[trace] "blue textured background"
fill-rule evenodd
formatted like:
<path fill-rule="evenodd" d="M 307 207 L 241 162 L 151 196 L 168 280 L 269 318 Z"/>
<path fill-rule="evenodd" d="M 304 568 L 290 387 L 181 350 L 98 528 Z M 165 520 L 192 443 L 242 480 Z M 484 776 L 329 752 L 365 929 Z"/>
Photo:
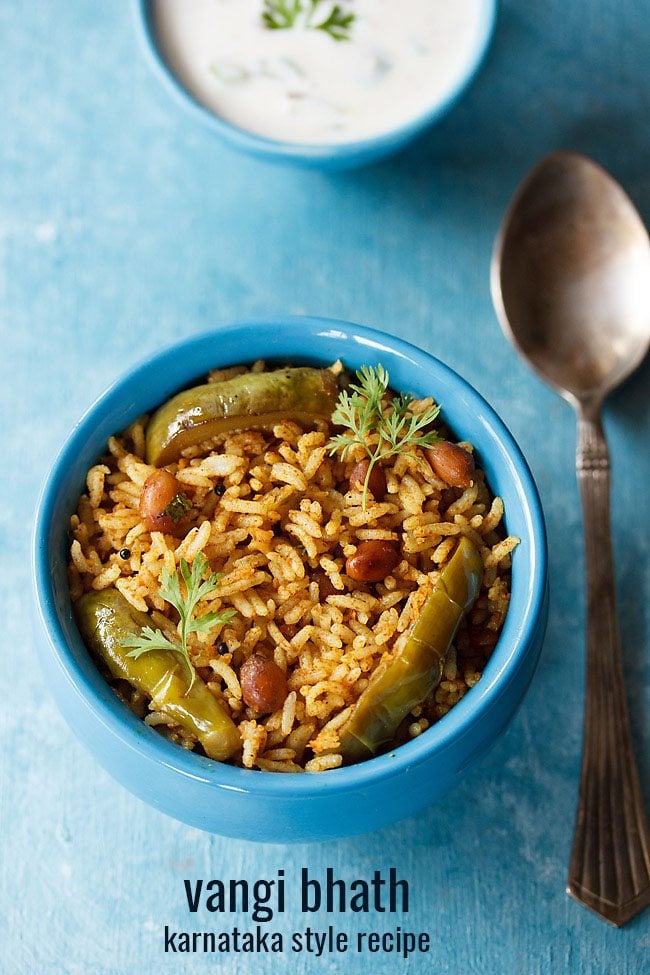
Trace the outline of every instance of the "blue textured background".
<path fill-rule="evenodd" d="M 127 971 L 261 973 L 290 966 L 297 972 L 454 973 L 640 973 L 650 957 L 650 914 L 616 932 L 565 897 L 564 886 L 575 805 L 581 731 L 583 596 L 580 520 L 573 470 L 574 428 L 571 410 L 526 371 L 500 334 L 489 300 L 487 265 L 498 220 L 516 182 L 540 155 L 559 146 L 580 148 L 612 169 L 650 219 L 650 20 L 647 5 L 631 0 L 506 0 L 492 51 L 476 83 L 450 116 L 404 154 L 372 169 L 332 176 L 273 167 L 232 153 L 186 119 L 149 74 L 135 39 L 129 3 L 0 0 L 0 433 L 5 472 L 0 483 L 0 597 L 4 611 L 0 724 L 0 950 L 6 975 L 117 975 Z M 528 457 L 545 501 L 551 546 L 552 611 L 548 636 L 536 679 L 512 727 L 464 786 L 426 814 L 375 835 L 317 847 L 257 847 L 191 831 L 133 799 L 102 772 L 70 734 L 52 705 L 29 639 L 29 533 L 38 487 L 63 436 L 87 405 L 123 368 L 164 342 L 215 323 L 275 311 L 334 315 L 402 334 L 453 365 L 489 399 L 510 426 Z M 412 909 L 404 927 L 432 932 L 432 953 L 405 967 L 391 956 L 337 960 L 195 957 L 185 961 L 162 955 L 161 927 L 189 927 L 182 889 L 183 876 L 260 877 L 304 864 L 317 871 L 331 865 L 350 879 L 395 864 L 411 883 Z M 607 418 L 615 469 L 613 517 L 626 674 L 643 781 L 650 786 L 649 610 L 650 367 L 646 366 L 611 403 Z M 294 910 L 281 922 L 285 932 L 306 923 Z M 352 931 L 350 915 L 337 926 Z M 202 916 L 204 929 L 220 920 Z"/>

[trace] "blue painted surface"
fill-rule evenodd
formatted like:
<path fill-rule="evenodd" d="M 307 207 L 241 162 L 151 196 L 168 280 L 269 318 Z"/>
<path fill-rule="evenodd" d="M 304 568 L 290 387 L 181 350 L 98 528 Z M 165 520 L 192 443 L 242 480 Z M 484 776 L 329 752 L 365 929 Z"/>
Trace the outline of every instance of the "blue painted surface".
<path fill-rule="evenodd" d="M 488 293 L 489 254 L 499 218 L 516 182 L 540 155 L 559 146 L 583 150 L 611 169 L 650 219 L 650 97 L 647 80 L 650 26 L 645 7 L 631 0 L 505 0 L 487 65 L 466 97 L 440 125 L 399 157 L 367 170 L 334 176 L 272 167 L 229 151 L 174 107 L 141 60 L 127 3 L 0 3 L 0 288 L 2 448 L 7 470 L 0 487 L 1 595 L 6 617 L 0 667 L 7 694 L 0 713 L 0 814 L 3 843 L 0 882 L 0 969 L 9 973 L 121 975 L 125 971 L 256 973 L 270 971 L 384 973 L 639 973 L 649 966 L 650 917 L 616 932 L 565 898 L 563 891 L 576 796 L 581 728 L 583 600 L 580 518 L 573 472 L 574 433 L 572 412 L 525 370 L 498 331 Z M 264 847 L 205 836 L 154 812 L 114 783 L 75 741 L 54 707 L 29 638 L 29 530 L 38 487 L 67 431 L 98 393 L 123 369 L 160 345 L 218 322 L 276 312 L 307 312 L 358 320 L 409 338 L 456 368 L 491 401 L 524 449 L 543 494 L 551 544 L 551 619 L 541 662 L 526 701 L 505 736 L 460 788 L 419 817 L 369 836 L 315 847 Z M 397 924 L 431 932 L 432 952 L 406 965 L 384 955 L 338 959 L 191 956 L 185 961 L 162 955 L 161 926 L 191 927 L 181 884 L 184 876 L 272 877 L 282 867 L 291 875 L 303 864 L 320 873 L 328 865 L 350 879 L 393 865 L 412 883 L 409 917 L 371 916 L 363 924 L 387 930 Z M 614 462 L 614 530 L 626 676 L 645 792 L 650 792 L 649 509 L 650 368 L 647 364 L 611 402 L 606 421 Z M 285 932 L 306 925 L 293 900 L 277 927 Z M 336 925 L 349 932 L 362 924 L 348 913 Z M 209 915 L 198 915 L 200 929 L 218 926 Z"/>

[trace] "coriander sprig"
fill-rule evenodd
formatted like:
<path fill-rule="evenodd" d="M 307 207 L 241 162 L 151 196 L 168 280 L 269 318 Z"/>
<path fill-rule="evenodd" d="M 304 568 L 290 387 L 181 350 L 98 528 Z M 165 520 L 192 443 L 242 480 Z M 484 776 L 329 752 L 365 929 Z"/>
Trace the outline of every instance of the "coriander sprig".
<path fill-rule="evenodd" d="M 293 27 L 298 17 L 302 11 L 302 0 L 265 0 L 262 15 L 262 20 L 265 26 L 269 29 L 288 29 Z"/>
<path fill-rule="evenodd" d="M 382 365 L 376 367 L 364 366 L 356 373 L 359 384 L 350 384 L 349 390 L 341 391 L 336 408 L 331 417 L 333 424 L 347 428 L 347 433 L 336 435 L 330 438 L 328 450 L 331 456 L 339 452 L 344 461 L 354 445 L 362 446 L 370 459 L 363 486 L 362 499 L 363 510 L 366 510 L 368 486 L 373 467 L 381 460 L 400 453 L 406 453 L 416 447 L 426 448 L 442 439 L 435 431 L 424 431 L 439 415 L 440 408 L 436 403 L 421 413 L 412 413 L 411 406 L 415 398 L 407 393 L 401 393 L 391 399 L 388 407 L 384 409 L 384 399 L 388 389 L 389 375 Z M 376 443 L 368 443 L 374 433 L 377 437 Z"/>
<path fill-rule="evenodd" d="M 160 629 L 153 630 L 150 626 L 143 627 L 141 636 L 129 635 L 122 645 L 134 648 L 126 655 L 137 659 L 144 653 L 154 650 L 171 650 L 179 654 L 183 659 L 191 677 L 188 692 L 192 687 L 197 674 L 189 656 L 188 637 L 191 632 L 206 633 L 215 626 L 226 623 L 236 615 L 235 610 L 226 610 L 220 613 L 210 612 L 194 619 L 193 614 L 198 603 L 217 589 L 219 577 L 218 573 L 210 573 L 205 580 L 203 576 L 208 564 L 205 556 L 201 551 L 195 558 L 191 568 L 183 557 L 180 561 L 180 569 L 170 573 L 165 567 L 162 572 L 162 582 L 159 592 L 162 598 L 176 608 L 180 618 L 178 629 L 181 642 L 180 645 L 167 639 Z M 185 594 L 181 590 L 181 579 L 184 584 Z"/>
<path fill-rule="evenodd" d="M 352 26 L 356 16 L 352 13 L 347 13 L 340 4 L 334 3 L 322 20 L 317 20 L 317 15 L 323 11 L 323 0 L 264 0 L 262 16 L 262 21 L 265 27 L 272 30 L 285 29 L 290 29 L 299 24 L 306 29 L 321 30 L 337 41 L 349 40 Z"/>
<path fill-rule="evenodd" d="M 315 29 L 324 31 L 333 39 L 337 41 L 349 40 L 351 29 L 355 19 L 355 14 L 347 13 L 336 3 L 332 8 L 328 16 L 321 22 L 317 24 L 307 24 Z M 312 8 L 314 11 L 318 4 L 319 0 L 311 0 Z"/>

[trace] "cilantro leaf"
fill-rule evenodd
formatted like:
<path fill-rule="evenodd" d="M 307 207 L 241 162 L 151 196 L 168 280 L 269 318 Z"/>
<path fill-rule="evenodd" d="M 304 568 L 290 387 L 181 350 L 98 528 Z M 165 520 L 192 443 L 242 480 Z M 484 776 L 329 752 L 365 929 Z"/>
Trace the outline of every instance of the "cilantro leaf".
<path fill-rule="evenodd" d="M 401 393 L 391 399 L 389 405 L 384 408 L 384 401 L 388 390 L 389 374 L 382 365 L 375 367 L 363 366 L 355 373 L 359 383 L 350 385 L 351 394 L 347 389 L 341 392 L 331 419 L 333 424 L 347 428 L 348 433 L 336 434 L 330 438 L 328 452 L 333 456 L 338 452 L 344 461 L 355 443 L 362 446 L 370 459 L 363 487 L 362 498 L 364 511 L 367 504 L 368 484 L 374 464 L 393 455 L 410 452 L 416 447 L 424 448 L 440 441 L 441 437 L 434 430 L 426 430 L 438 417 L 441 408 L 435 404 L 418 414 L 412 412 L 413 397 L 407 393 Z"/>
<path fill-rule="evenodd" d="M 192 507 L 191 503 L 182 493 L 177 493 L 167 505 L 164 509 L 163 514 L 169 516 L 174 524 L 178 523 Z"/>
<path fill-rule="evenodd" d="M 335 41 L 349 40 L 352 28 L 356 18 L 354 13 L 347 13 L 342 4 L 330 2 L 329 9 L 324 9 L 325 0 L 264 0 L 261 16 L 263 25 L 270 30 L 290 29 L 300 25 L 305 29 L 324 31 Z M 318 17 L 322 12 L 323 18 L 319 20 Z"/>
<path fill-rule="evenodd" d="M 171 650 L 181 655 L 191 677 L 188 692 L 194 684 L 196 673 L 189 654 L 188 637 L 191 632 L 208 633 L 214 626 L 228 623 L 236 614 L 234 610 L 226 610 L 220 613 L 209 612 L 198 618 L 193 618 L 197 604 L 217 589 L 219 577 L 218 573 L 210 573 L 204 580 L 203 575 L 208 567 L 208 561 L 201 551 L 194 560 L 191 569 L 185 559 L 181 558 L 178 571 L 170 572 L 164 567 L 161 576 L 161 585 L 159 592 L 162 598 L 176 609 L 180 617 L 178 627 L 181 644 L 174 643 L 167 639 L 159 629 L 154 630 L 146 625 L 139 636 L 131 635 L 125 639 L 123 645 L 132 649 L 127 656 L 137 659 L 144 653 L 155 650 Z M 181 579 L 184 584 L 185 594 L 181 590 Z"/>

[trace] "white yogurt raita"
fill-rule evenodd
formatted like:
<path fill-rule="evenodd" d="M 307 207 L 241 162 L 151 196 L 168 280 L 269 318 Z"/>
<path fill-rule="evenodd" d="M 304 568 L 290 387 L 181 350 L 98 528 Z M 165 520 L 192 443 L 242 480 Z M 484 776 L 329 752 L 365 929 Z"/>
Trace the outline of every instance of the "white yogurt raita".
<path fill-rule="evenodd" d="M 303 10 L 289 29 L 268 29 L 261 16 L 270 7 L 261 0 L 153 0 L 153 23 L 158 46 L 171 71 L 195 99 L 223 119 L 246 131 L 277 140 L 318 145 L 339 144 L 382 135 L 415 120 L 451 93 L 466 74 L 484 34 L 485 0 L 338 0 L 339 9 L 355 17 L 338 41 L 318 25 L 326 21 L 335 5 L 327 0 L 302 0 Z M 285 6 L 292 8 L 295 0 L 288 0 Z"/>

